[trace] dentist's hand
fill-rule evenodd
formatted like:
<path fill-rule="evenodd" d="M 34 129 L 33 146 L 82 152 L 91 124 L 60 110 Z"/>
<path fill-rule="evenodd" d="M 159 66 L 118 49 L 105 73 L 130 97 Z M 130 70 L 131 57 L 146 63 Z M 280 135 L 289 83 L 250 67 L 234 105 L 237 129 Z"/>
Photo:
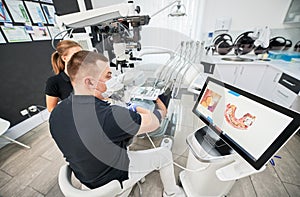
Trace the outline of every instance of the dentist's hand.
<path fill-rule="evenodd" d="M 131 102 L 125 104 L 127 104 L 127 109 L 128 109 L 132 111 L 137 112 L 137 107 L 139 107 L 135 104 Z"/>

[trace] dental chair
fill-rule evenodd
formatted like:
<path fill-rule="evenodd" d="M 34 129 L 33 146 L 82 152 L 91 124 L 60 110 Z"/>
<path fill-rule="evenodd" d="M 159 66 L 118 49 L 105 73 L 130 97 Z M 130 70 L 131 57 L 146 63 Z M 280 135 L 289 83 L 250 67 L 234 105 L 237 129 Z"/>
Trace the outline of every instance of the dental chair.
<path fill-rule="evenodd" d="M 72 171 L 68 164 L 66 164 L 60 168 L 58 179 L 59 186 L 61 190 L 65 197 L 83 197 L 81 196 L 88 197 L 127 197 L 130 193 L 132 189 L 132 187 L 128 188 L 124 188 L 122 189 L 120 184 L 118 180 L 114 180 L 98 188 L 93 189 L 89 189 L 86 187 L 82 187 L 82 189 L 79 189 L 74 186 L 73 185 L 71 181 Z"/>

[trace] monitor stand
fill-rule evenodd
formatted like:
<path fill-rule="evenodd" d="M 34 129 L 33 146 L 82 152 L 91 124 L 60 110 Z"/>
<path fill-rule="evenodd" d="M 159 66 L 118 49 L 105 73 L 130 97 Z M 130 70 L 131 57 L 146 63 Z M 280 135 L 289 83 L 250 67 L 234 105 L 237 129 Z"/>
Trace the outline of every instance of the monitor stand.
<path fill-rule="evenodd" d="M 212 129 L 207 126 L 204 126 L 195 132 L 195 137 L 204 150 L 208 153 L 213 156 L 222 156 L 229 155 L 235 152 L 234 151 L 234 150 L 223 141 Z M 216 169 L 216 174 L 219 179 L 223 181 L 229 181 L 238 179 L 263 171 L 265 168 L 265 166 L 263 167 L 259 170 L 254 169 L 251 165 L 247 163 L 244 159 L 237 155 L 234 159 L 234 162 L 221 168 L 217 170 Z"/>
<path fill-rule="evenodd" d="M 257 170 L 255 169 L 243 159 L 240 157 L 239 157 L 232 163 L 228 165 L 217 170 L 216 169 L 216 174 L 218 178 L 222 181 L 228 181 L 235 180 L 246 177 L 247 176 L 261 172 L 266 169 L 266 165 L 264 165 L 261 169 Z"/>
<path fill-rule="evenodd" d="M 186 168 L 191 170 L 184 170 L 179 174 L 180 180 L 187 196 L 226 196 L 229 192 L 237 179 L 245 177 L 258 172 L 251 166 L 240 156 L 228 146 L 222 147 L 224 143 L 217 134 L 208 127 L 206 125 L 188 136 L 186 140 L 189 147 L 189 153 L 187 161 Z M 215 149 L 219 146 L 219 150 Z M 229 152 L 233 153 L 226 155 Z"/>
<path fill-rule="evenodd" d="M 226 144 L 212 129 L 207 126 L 204 126 L 195 132 L 195 137 L 199 143 L 203 148 L 206 152 L 213 156 L 223 156 L 232 154 L 234 152 L 231 148 L 231 147 Z"/>

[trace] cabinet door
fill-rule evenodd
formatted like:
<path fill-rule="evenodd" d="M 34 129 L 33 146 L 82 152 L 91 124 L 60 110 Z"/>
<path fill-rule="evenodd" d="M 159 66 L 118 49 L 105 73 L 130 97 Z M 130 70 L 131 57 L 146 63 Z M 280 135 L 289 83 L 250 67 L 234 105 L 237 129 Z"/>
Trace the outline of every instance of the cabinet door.
<path fill-rule="evenodd" d="M 257 89 L 258 88 L 263 77 L 264 73 L 266 69 L 266 65 L 258 64 L 246 64 L 244 65 L 240 65 L 238 70 L 237 73 L 237 77 L 235 83 L 236 86 L 241 88 L 252 93 L 256 93 Z"/>
<path fill-rule="evenodd" d="M 234 84 L 238 67 L 236 66 L 238 65 L 222 64 L 217 64 L 215 68 L 214 75 L 216 78 L 222 81 L 230 84 Z"/>
<path fill-rule="evenodd" d="M 257 90 L 257 93 L 258 95 L 268 99 L 272 99 L 273 93 L 276 86 L 282 74 L 283 73 L 279 70 L 271 66 L 267 65 L 267 68 L 264 74 L 260 84 Z"/>
<path fill-rule="evenodd" d="M 287 88 L 278 83 L 274 90 L 273 95 L 271 100 L 274 102 L 286 107 L 291 107 L 293 103 L 297 96 L 297 94 L 296 94 Z"/>

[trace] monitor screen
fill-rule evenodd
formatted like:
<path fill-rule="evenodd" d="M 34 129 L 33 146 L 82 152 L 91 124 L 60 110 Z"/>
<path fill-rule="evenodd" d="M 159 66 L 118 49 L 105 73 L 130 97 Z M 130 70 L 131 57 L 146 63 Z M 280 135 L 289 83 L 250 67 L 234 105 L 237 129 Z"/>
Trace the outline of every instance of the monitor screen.
<path fill-rule="evenodd" d="M 300 114 L 283 107 L 240 89 L 227 84 L 210 77 L 208 77 L 195 104 L 193 111 L 198 117 L 220 136 L 220 138 L 224 141 L 251 165 L 258 170 L 271 159 L 274 154 L 280 149 L 299 128 L 300 124 Z"/>

